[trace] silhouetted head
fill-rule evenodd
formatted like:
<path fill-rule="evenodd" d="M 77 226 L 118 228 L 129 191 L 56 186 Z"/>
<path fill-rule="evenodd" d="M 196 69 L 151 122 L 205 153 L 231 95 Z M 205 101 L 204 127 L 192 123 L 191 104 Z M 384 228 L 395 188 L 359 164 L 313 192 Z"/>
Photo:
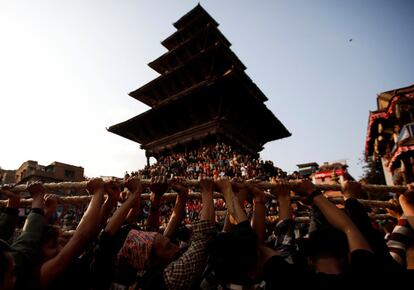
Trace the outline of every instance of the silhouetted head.
<path fill-rule="evenodd" d="M 253 284 L 251 276 L 252 269 L 256 266 L 258 260 L 257 237 L 253 230 L 248 225 L 230 232 L 218 234 L 209 244 L 208 249 L 210 257 L 210 264 L 221 284 L 233 283 L 243 285 Z"/>
<path fill-rule="evenodd" d="M 313 231 L 309 236 L 309 240 L 305 244 L 305 251 L 309 261 L 311 267 L 314 267 L 320 259 L 328 259 L 335 260 L 340 267 L 342 268 L 346 265 L 349 251 L 349 248 L 346 235 L 343 232 L 333 228 L 325 228 Z"/>

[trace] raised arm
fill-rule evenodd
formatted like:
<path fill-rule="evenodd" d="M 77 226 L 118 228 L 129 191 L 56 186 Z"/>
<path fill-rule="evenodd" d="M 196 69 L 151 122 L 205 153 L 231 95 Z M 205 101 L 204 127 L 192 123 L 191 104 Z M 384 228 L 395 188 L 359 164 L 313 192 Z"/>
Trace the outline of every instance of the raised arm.
<path fill-rule="evenodd" d="M 389 251 L 386 243 L 382 234 L 374 228 L 368 215 L 365 206 L 358 201 L 358 198 L 365 199 L 367 198 L 367 194 L 363 190 L 361 184 L 355 181 L 346 181 L 342 183 L 342 193 L 345 200 L 345 211 L 359 230 L 364 236 L 373 251 L 380 256 L 390 258 Z"/>
<path fill-rule="evenodd" d="M 170 184 L 174 190 L 178 193 L 173 211 L 167 226 L 164 232 L 164 236 L 170 238 L 174 236 L 178 229 L 182 220 L 184 219 L 185 215 L 185 208 L 188 197 L 188 187 L 183 180 L 177 179 L 171 179 Z"/>
<path fill-rule="evenodd" d="M 202 208 L 199 221 L 193 224 L 193 234 L 190 247 L 188 249 L 179 259 L 169 264 L 163 272 L 163 276 L 166 288 L 169 289 L 192 289 L 193 284 L 201 275 L 205 267 L 207 259 L 207 251 L 206 253 L 207 244 L 210 239 L 215 233 L 215 216 L 213 198 L 213 188 L 214 184 L 211 179 L 200 179 L 200 187 L 202 198 Z"/>
<path fill-rule="evenodd" d="M 124 222 L 131 208 L 134 207 L 138 202 L 138 207 L 140 200 L 140 196 L 142 192 L 142 186 L 140 180 L 136 177 L 130 177 L 127 181 L 125 185 L 129 190 L 129 194 L 126 201 L 122 204 L 120 208 L 118 208 L 110 219 L 108 223 L 105 228 L 106 233 L 112 236 L 116 234 Z"/>
<path fill-rule="evenodd" d="M 291 264 L 293 262 L 292 257 L 296 250 L 296 243 L 294 229 L 295 224 L 292 218 L 291 204 L 290 195 L 290 187 L 287 182 L 283 181 L 273 181 L 274 184 L 275 182 L 278 186 L 272 189 L 272 194 L 277 197 L 279 210 L 278 215 L 279 215 L 279 219 L 274 229 L 275 238 L 275 242 L 273 247 L 278 253 L 281 256 L 287 261 Z"/>
<path fill-rule="evenodd" d="M 291 219 L 292 217 L 291 204 L 290 193 L 290 189 L 289 185 L 285 182 L 281 181 L 283 182 L 275 182 L 279 185 L 276 188 L 272 189 L 272 194 L 276 196 L 278 201 L 279 209 L 279 220 Z"/>
<path fill-rule="evenodd" d="M 111 213 L 116 206 L 120 198 L 121 190 L 120 186 L 114 181 L 110 180 L 112 181 L 109 181 L 105 182 L 104 189 L 107 194 L 107 197 L 102 207 L 101 208 L 100 215 L 99 230 L 103 227 L 104 227 Z"/>
<path fill-rule="evenodd" d="M 32 209 L 26 220 L 21 234 L 12 245 L 13 248 L 25 253 L 28 257 L 32 257 L 37 255 L 38 250 L 40 243 L 40 239 L 44 228 L 46 224 L 44 216 L 44 202 L 45 190 L 42 184 L 38 182 L 36 182 L 29 185 L 27 189 L 32 197 Z"/>
<path fill-rule="evenodd" d="M 302 182 L 295 185 L 294 190 L 295 192 L 304 196 L 308 199 L 308 202 L 312 203 L 318 207 L 325 217 L 326 219 L 332 226 L 341 231 L 344 232 L 347 237 L 350 252 L 361 249 L 367 251 L 372 252 L 371 248 L 365 238 L 352 221 L 348 216 L 322 195 L 322 194 L 311 181 L 307 180 L 303 180 Z"/>
<path fill-rule="evenodd" d="M 137 201 L 129 211 L 126 218 L 125 222 L 129 224 L 136 223 L 137 221 L 137 215 L 139 214 L 140 208 L 140 199 L 137 200 Z"/>
<path fill-rule="evenodd" d="M 400 195 L 399 200 L 404 215 L 413 230 L 414 228 L 414 183 L 412 183 L 408 185 L 408 187 L 407 192 L 402 195 Z"/>
<path fill-rule="evenodd" d="M 32 197 L 32 209 L 30 213 L 27 217 L 22 232 L 19 236 L 13 243 L 11 246 L 13 250 L 12 254 L 16 264 L 16 272 L 17 276 L 16 289 L 22 289 L 27 287 L 23 286 L 27 281 L 27 277 L 31 275 L 36 263 L 39 259 L 40 246 L 42 234 L 45 228 L 46 224 L 44 216 L 44 200 L 45 190 L 41 183 L 37 182 L 29 185 L 27 189 Z"/>
<path fill-rule="evenodd" d="M 91 200 L 73 236 L 57 255 L 43 263 L 40 270 L 40 284 L 44 289 L 50 283 L 61 275 L 73 261 L 76 258 L 84 251 L 86 247 L 93 237 L 96 232 L 95 230 L 98 225 L 100 216 L 100 212 L 104 197 L 104 183 L 102 179 L 98 178 L 89 181 L 87 185 L 87 190 L 92 196 Z"/>
<path fill-rule="evenodd" d="M 253 217 L 251 223 L 252 228 L 256 232 L 258 239 L 258 245 L 264 245 L 266 228 L 265 223 L 266 207 L 265 205 L 266 203 L 264 191 L 258 188 L 250 183 L 248 186 L 249 190 L 253 195 Z"/>
<path fill-rule="evenodd" d="M 6 241 L 10 239 L 13 235 L 18 222 L 18 211 L 20 204 L 20 194 L 12 192 L 9 187 L 0 187 L 0 193 L 8 197 L 7 207 L 0 213 L 0 238 Z"/>
<path fill-rule="evenodd" d="M 200 215 L 200 220 L 203 221 L 209 221 L 214 222 L 215 220 L 215 212 L 214 207 L 213 196 L 214 182 L 209 178 L 200 178 L 200 189 L 202 197 L 202 205 L 203 203 L 202 209 Z"/>
<path fill-rule="evenodd" d="M 135 177 L 127 179 L 125 185 L 129 190 L 127 199 L 123 203 L 114 213 L 108 222 L 104 230 L 100 236 L 97 246 L 94 251 L 94 260 L 91 266 L 91 275 L 94 289 L 109 289 L 111 283 L 115 272 L 115 265 L 114 265 L 119 248 L 116 244 L 117 243 L 116 234 L 125 220 L 131 208 L 137 205 L 139 207 L 141 193 L 143 188 L 139 179 Z M 113 190 L 117 197 L 119 195 L 120 189 L 113 188 Z M 107 189 L 107 192 L 112 190 Z"/>
<path fill-rule="evenodd" d="M 363 234 L 367 233 L 373 229 L 371 222 L 363 205 L 356 200 L 359 198 L 366 198 L 366 193 L 363 192 L 362 187 L 359 182 L 351 181 L 344 181 L 341 185 L 341 189 L 345 202 L 345 209 L 348 215 L 355 224 Z"/>
<path fill-rule="evenodd" d="M 249 191 L 249 187 L 248 189 L 247 184 L 235 178 L 233 178 L 231 182 L 233 191 L 236 196 L 241 207 L 243 208 L 244 203 L 248 197 Z M 236 225 L 237 223 L 234 218 L 230 215 L 228 210 L 227 210 L 224 224 L 222 232 L 228 232 L 232 229 L 233 225 Z"/>
<path fill-rule="evenodd" d="M 151 202 L 150 212 L 149 216 L 147 220 L 147 230 L 152 231 L 158 232 L 160 224 L 160 214 L 159 209 L 161 202 L 162 195 L 165 193 L 168 188 L 167 180 L 166 177 L 156 177 L 151 180 L 150 190 L 151 190 L 150 200 Z"/>
<path fill-rule="evenodd" d="M 227 178 L 220 178 L 215 181 L 216 186 L 223 195 L 226 202 L 227 209 L 229 214 L 235 219 L 237 223 L 240 223 L 248 220 L 247 217 L 242 208 L 237 197 L 234 194 L 231 183 L 230 182 Z"/>

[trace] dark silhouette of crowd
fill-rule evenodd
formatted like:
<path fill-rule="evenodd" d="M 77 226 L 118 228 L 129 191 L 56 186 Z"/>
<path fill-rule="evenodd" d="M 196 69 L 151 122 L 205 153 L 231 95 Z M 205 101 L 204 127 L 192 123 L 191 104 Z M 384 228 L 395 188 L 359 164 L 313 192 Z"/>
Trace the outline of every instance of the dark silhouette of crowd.
<path fill-rule="evenodd" d="M 407 192 L 394 201 L 399 209 L 389 213 L 395 216 L 395 224 L 381 224 L 370 219 L 367 208 L 357 200 L 364 194 L 360 184 L 354 181 L 345 181 L 342 185 L 342 193 L 345 200 L 343 209 L 336 207 L 310 180 L 299 180 L 294 185 L 286 183 L 289 177 L 270 162 L 263 161 L 232 151 L 231 147 L 221 144 L 185 154 L 174 154 L 141 171 L 128 174 L 122 184 L 114 180 L 90 179 L 87 183 L 87 191 L 92 198 L 87 206 L 74 208 L 59 206 L 59 196 L 47 193 L 42 183 L 31 183 L 27 189 L 32 198 L 31 210 L 22 229 L 18 230 L 20 196 L 9 187 L 1 187 L 1 192 L 9 201 L 0 214 L 0 289 L 306 289 L 385 289 L 402 287 L 412 284 L 412 271 L 407 263 L 409 248 L 414 242 L 414 185 L 409 185 Z M 296 222 L 294 215 L 303 210 L 309 212 L 310 224 Z M 257 180 L 268 180 L 275 185 L 267 192 L 257 186 Z M 199 179 L 198 187 L 189 187 L 184 179 Z M 165 200 L 165 192 L 176 192 L 175 200 Z M 189 194 L 195 191 L 200 193 L 201 199 L 190 199 Z M 143 178 L 152 180 L 147 189 L 140 183 Z M 144 192 L 150 192 L 149 201 L 142 198 Z M 214 198 L 214 192 L 220 192 L 224 198 Z M 298 202 L 291 202 L 293 194 Z M 265 197 L 270 193 L 273 199 Z"/>

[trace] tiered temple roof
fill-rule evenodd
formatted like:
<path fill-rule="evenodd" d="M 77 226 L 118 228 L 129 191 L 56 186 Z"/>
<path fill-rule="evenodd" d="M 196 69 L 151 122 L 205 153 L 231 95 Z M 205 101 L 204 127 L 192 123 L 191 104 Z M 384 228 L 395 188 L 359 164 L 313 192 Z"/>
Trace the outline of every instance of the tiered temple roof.
<path fill-rule="evenodd" d="M 161 75 L 128 95 L 148 105 L 151 109 L 124 122 L 111 126 L 109 131 L 141 144 L 141 148 L 146 150 L 148 156 L 155 156 L 168 149 L 172 149 L 198 140 L 208 142 L 212 140 L 229 142 L 236 145 L 245 151 L 255 154 L 263 149 L 264 143 L 292 135 L 264 104 L 267 98 L 249 77 L 244 72 L 246 68 L 230 48 L 231 44 L 218 29 L 218 23 L 198 4 L 197 6 L 173 24 L 178 30 L 161 43 L 169 50 L 148 65 Z"/>

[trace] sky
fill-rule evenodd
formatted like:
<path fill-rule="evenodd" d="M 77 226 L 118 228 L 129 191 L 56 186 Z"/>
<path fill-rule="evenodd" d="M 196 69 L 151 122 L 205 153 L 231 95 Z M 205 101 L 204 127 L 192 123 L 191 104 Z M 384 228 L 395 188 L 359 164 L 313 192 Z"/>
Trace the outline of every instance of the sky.
<path fill-rule="evenodd" d="M 136 143 L 106 131 L 107 127 L 126 120 L 150 108 L 127 95 L 159 75 L 146 65 L 167 51 L 160 42 L 176 31 L 172 24 L 197 5 L 198 1 L 182 0 L 121 1 L 93 0 L 0 0 L 0 122 L 1 126 L 0 167 L 4 169 L 17 169 L 25 160 L 37 160 L 42 166 L 57 161 L 84 167 L 86 176 L 122 176 L 124 172 L 143 168 L 146 162 L 145 154 Z M 220 25 L 219 29 L 232 44 L 231 48 L 247 68 L 246 72 L 270 100 L 265 103 L 291 133 L 291 137 L 267 143 L 261 154 L 262 159 L 274 161 L 275 165 L 289 172 L 295 171 L 299 163 L 347 160 L 350 174 L 357 178 L 362 174 L 360 160 L 363 154 L 369 111 L 376 109 L 376 97 L 378 93 L 414 84 L 414 1 L 350 0 L 284 0 L 262 1 L 233 0 L 219 1 L 208 0 L 199 2 Z"/>

